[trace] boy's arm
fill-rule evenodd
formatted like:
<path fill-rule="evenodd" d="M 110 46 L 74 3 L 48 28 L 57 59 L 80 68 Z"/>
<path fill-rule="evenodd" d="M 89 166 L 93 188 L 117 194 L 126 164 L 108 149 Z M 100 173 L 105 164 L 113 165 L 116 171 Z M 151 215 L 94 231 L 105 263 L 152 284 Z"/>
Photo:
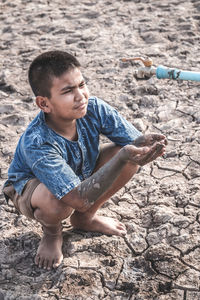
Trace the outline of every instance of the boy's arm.
<path fill-rule="evenodd" d="M 104 194 L 118 176 L 126 163 L 132 163 L 136 165 L 144 165 L 152 161 L 163 154 L 165 149 L 164 144 L 160 143 L 154 143 L 154 145 L 150 147 L 137 147 L 133 145 L 126 145 L 108 162 L 95 173 L 93 175 L 82 182 L 74 189 L 62 198 L 61 200 L 73 208 L 79 211 L 84 211 L 94 204 L 99 197 Z"/>

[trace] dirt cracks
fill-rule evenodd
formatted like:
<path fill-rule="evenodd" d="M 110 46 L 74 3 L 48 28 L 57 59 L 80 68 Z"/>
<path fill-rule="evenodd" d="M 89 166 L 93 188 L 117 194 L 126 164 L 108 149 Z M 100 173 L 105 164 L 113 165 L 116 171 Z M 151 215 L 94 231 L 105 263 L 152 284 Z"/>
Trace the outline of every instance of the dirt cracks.
<path fill-rule="evenodd" d="M 41 234 L 41 229 L 39 225 L 14 212 L 12 206 L 6 206 L 2 194 L 0 198 L 0 225 L 1 229 L 0 248 L 0 299 L 13 300 L 27 300 L 38 299 L 59 300 L 63 299 L 76 300 L 89 299 L 142 300 L 200 300 L 200 294 L 200 162 L 199 158 L 200 134 L 199 83 L 167 80 L 159 80 L 154 77 L 148 80 L 135 80 L 133 73 L 141 63 L 121 63 L 121 57 L 150 56 L 156 65 L 160 64 L 187 70 L 200 71 L 199 46 L 200 5 L 198 1 L 163 0 L 127 1 L 102 0 L 66 1 L 57 0 L 53 1 L 2 0 L 0 6 L 0 28 L 1 32 L 0 55 L 0 178 L 1 187 L 6 178 L 7 169 L 12 158 L 17 141 L 29 122 L 38 112 L 27 82 L 27 69 L 31 60 L 43 51 L 57 49 L 70 51 L 79 58 L 91 93 L 103 99 L 115 107 L 139 129 L 145 132 L 160 132 L 166 135 L 169 141 L 166 156 L 140 169 L 137 175 L 102 208 L 101 214 L 115 217 L 125 223 L 128 231 L 126 238 L 74 231 L 66 219 L 64 223 L 64 262 L 56 271 L 44 271 L 37 268 L 33 262 Z"/>

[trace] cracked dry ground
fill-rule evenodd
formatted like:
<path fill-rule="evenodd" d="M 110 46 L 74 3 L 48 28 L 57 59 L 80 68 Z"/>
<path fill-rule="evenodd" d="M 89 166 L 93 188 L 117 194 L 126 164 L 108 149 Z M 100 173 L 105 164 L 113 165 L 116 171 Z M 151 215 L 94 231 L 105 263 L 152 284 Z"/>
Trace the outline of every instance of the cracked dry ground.
<path fill-rule="evenodd" d="M 1 228 L 0 249 L 0 299 L 13 300 L 27 300 L 38 299 L 59 300 L 63 299 L 76 300 L 86 299 L 147 300 L 200 300 L 200 262 L 200 167 L 199 152 L 200 136 L 199 83 L 191 82 L 178 82 L 153 78 L 146 81 L 137 81 L 133 76 L 133 70 L 140 65 L 120 62 L 121 58 L 141 55 L 153 57 L 155 65 L 161 64 L 196 71 L 200 70 L 199 45 L 200 6 L 199 1 L 164 0 L 124 1 L 105 0 L 63 1 L 18 0 L 14 1 L 0 0 L 0 65 L 0 181 L 1 187 L 6 177 L 7 169 L 12 157 L 18 138 L 37 111 L 32 95 L 28 86 L 26 73 L 29 64 L 33 58 L 43 51 L 53 49 L 67 50 L 77 55 L 83 66 L 91 93 L 100 97 L 115 107 L 139 129 L 145 132 L 161 132 L 168 137 L 169 143 L 166 156 L 140 169 L 139 173 L 102 208 L 99 213 L 117 218 L 126 224 L 128 232 L 126 238 L 79 232 L 72 229 L 66 220 L 64 224 L 64 262 L 57 270 L 49 272 L 38 269 L 33 262 L 41 234 L 41 227 L 14 212 L 12 207 L 5 204 L 2 194 L 0 198 L 0 224 Z"/>

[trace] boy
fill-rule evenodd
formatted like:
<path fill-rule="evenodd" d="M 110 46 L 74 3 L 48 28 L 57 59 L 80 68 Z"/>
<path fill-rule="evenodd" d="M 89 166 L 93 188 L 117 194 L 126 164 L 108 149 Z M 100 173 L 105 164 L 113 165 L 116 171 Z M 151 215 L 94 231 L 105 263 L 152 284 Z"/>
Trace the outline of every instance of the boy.
<path fill-rule="evenodd" d="M 116 110 L 101 100 L 95 97 L 89 97 L 89 93 L 81 72 L 79 63 L 76 58 L 66 52 L 58 51 L 51 51 L 42 54 L 33 60 L 29 69 L 29 83 L 36 97 L 36 103 L 41 111 L 30 124 L 18 142 L 14 157 L 8 172 L 8 179 L 5 184 L 3 191 L 7 199 L 11 199 L 19 212 L 30 218 L 35 219 L 41 223 L 43 230 L 43 235 L 36 255 L 35 262 L 38 266 L 47 269 L 56 268 L 61 262 L 63 258 L 62 251 L 62 220 L 69 217 L 73 227 L 83 230 L 100 232 L 105 234 L 126 235 L 125 226 L 116 220 L 95 214 L 97 210 L 137 172 L 139 165 L 143 165 L 164 154 L 166 141 L 165 136 L 156 134 L 143 135 L 133 126 L 118 114 Z M 112 141 L 99 148 L 99 134 L 107 136 Z"/>

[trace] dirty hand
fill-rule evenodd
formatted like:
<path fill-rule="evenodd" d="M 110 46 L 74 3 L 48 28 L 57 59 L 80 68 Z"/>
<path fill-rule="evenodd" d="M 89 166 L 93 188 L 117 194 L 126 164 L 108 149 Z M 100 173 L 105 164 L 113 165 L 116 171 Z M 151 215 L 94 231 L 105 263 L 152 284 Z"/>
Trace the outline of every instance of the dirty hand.
<path fill-rule="evenodd" d="M 134 146 L 138 147 L 151 146 L 156 142 L 158 142 L 162 144 L 167 145 L 167 140 L 165 136 L 161 134 L 147 134 L 145 135 L 139 136 L 133 143 Z"/>
<path fill-rule="evenodd" d="M 165 144 L 161 142 L 156 142 L 151 146 L 147 146 L 138 148 L 132 145 L 126 145 L 124 148 L 125 153 L 124 155 L 124 159 L 134 164 L 138 164 L 138 165 L 142 166 L 154 160 L 158 157 L 163 155 L 165 152 Z"/>

